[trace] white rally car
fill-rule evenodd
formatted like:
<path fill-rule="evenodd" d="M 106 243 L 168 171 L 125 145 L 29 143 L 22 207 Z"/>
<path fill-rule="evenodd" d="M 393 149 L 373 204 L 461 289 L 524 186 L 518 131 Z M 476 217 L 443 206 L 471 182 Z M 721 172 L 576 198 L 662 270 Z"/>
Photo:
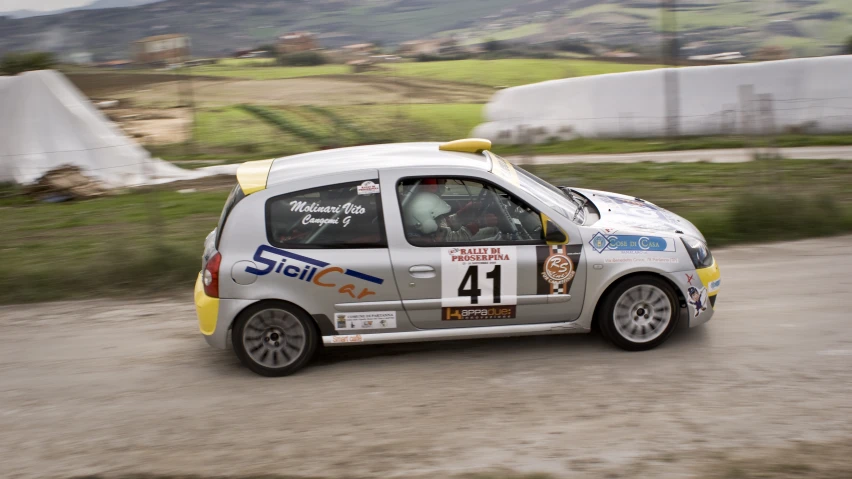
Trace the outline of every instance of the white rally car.
<path fill-rule="evenodd" d="M 662 344 L 682 318 L 695 327 L 711 318 L 721 283 L 719 269 L 700 232 L 689 221 L 642 199 L 601 191 L 554 186 L 492 153 L 488 140 L 472 139 L 444 143 L 389 144 L 331 150 L 243 164 L 238 170 L 238 183 L 226 202 L 217 228 L 208 236 L 195 292 L 200 331 L 211 345 L 224 349 L 230 341 L 242 362 L 256 373 L 272 376 L 288 375 L 308 363 L 319 345 L 332 346 L 579 332 L 589 332 L 596 323 L 604 335 L 621 348 L 641 351 Z"/>

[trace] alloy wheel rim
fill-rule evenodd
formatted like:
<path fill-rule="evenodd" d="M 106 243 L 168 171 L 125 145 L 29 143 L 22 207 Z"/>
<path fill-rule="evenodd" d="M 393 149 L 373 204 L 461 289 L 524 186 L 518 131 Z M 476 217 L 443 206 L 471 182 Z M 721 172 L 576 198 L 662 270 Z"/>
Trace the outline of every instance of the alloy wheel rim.
<path fill-rule="evenodd" d="M 671 303 L 666 293 L 661 289 L 655 286 L 646 284 L 632 287 L 625 291 L 616 302 L 613 317 L 616 330 L 624 338 L 635 343 L 645 343 L 656 339 L 664 332 L 671 321 L 672 315 Z"/>
<path fill-rule="evenodd" d="M 276 309 L 268 309 L 259 312 L 252 316 L 247 322 L 243 332 L 242 342 L 247 353 L 254 362 L 265 367 L 274 368 L 281 368 L 292 364 L 302 353 L 306 344 L 306 332 L 301 322 L 294 316 L 287 311 Z"/>

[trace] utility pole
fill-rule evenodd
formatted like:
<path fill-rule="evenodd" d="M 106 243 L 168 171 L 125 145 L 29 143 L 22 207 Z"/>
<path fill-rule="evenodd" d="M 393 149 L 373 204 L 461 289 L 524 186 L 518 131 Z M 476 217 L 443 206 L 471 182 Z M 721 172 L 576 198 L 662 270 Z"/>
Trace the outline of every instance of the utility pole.
<path fill-rule="evenodd" d="M 664 100 L 666 120 L 666 135 L 671 138 L 679 136 L 680 126 L 679 83 L 678 74 L 676 68 L 678 64 L 679 44 L 675 11 L 676 7 L 676 0 L 661 0 L 661 27 L 663 35 L 663 63 L 668 66 L 664 74 Z"/>

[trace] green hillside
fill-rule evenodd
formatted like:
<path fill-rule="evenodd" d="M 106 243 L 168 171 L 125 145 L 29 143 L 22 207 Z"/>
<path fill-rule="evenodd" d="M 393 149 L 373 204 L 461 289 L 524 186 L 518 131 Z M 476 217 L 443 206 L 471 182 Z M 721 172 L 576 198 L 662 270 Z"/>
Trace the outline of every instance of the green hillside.
<path fill-rule="evenodd" d="M 661 24 L 659 2 L 644 0 L 613 0 L 606 3 L 589 0 L 347 0 L 236 2 L 229 0 L 167 0 L 133 8 L 85 10 L 15 20 L 0 16 L 0 52 L 38 48 L 64 53 L 89 51 L 102 60 L 128 57 L 130 42 L 149 35 L 171 32 L 190 34 L 196 56 L 216 56 L 274 41 L 279 35 L 291 31 L 306 30 L 316 33 L 325 48 L 366 41 L 379 43 L 389 50 L 404 40 L 455 35 L 463 46 L 493 40 L 517 42 L 551 42 L 564 41 L 635 50 L 647 55 L 659 53 Z M 767 45 L 788 46 L 796 56 L 838 53 L 845 38 L 852 34 L 852 2 L 846 0 L 721 0 L 716 2 L 685 0 L 677 2 L 677 24 L 685 54 L 736 50 L 748 53 Z"/>

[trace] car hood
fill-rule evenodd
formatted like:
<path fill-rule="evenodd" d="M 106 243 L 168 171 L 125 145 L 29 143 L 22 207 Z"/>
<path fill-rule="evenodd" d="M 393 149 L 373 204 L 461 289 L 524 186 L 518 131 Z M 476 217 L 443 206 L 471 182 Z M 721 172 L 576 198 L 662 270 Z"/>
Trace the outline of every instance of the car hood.
<path fill-rule="evenodd" d="M 684 218 L 652 203 L 637 198 L 610 192 L 577 188 L 571 189 L 587 197 L 600 212 L 601 220 L 589 226 L 608 233 L 616 230 L 652 233 L 685 234 L 696 237 L 706 242 L 699 230 L 690 222 Z"/>

